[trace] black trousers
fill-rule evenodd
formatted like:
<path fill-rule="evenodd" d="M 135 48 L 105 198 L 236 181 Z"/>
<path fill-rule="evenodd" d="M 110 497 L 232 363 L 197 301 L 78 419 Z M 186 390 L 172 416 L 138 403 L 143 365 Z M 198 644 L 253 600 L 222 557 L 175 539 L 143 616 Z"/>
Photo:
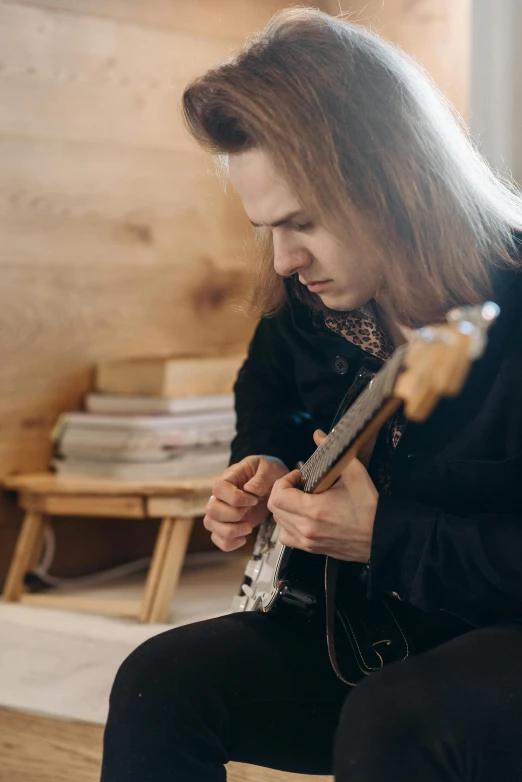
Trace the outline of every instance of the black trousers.
<path fill-rule="evenodd" d="M 330 668 L 323 633 L 295 629 L 269 614 L 243 613 L 187 625 L 154 637 L 135 650 L 121 666 L 114 684 L 105 739 L 102 782 L 225 782 L 225 764 L 231 760 L 307 774 L 334 774 L 337 782 L 522 782 L 522 627 L 511 625 L 475 630 L 367 677 L 354 689 L 341 683 Z"/>

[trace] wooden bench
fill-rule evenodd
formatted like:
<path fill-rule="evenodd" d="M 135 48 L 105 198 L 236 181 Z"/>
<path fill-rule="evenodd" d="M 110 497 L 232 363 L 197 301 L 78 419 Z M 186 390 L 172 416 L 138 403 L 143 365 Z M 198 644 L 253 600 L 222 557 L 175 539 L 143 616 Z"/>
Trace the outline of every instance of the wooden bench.
<path fill-rule="evenodd" d="M 48 473 L 37 473 L 6 478 L 3 482 L 4 488 L 19 491 L 19 505 L 26 511 L 6 580 L 3 596 L 6 602 L 20 602 L 100 613 L 138 617 L 141 622 L 166 622 L 181 571 L 194 519 L 203 515 L 211 491 L 212 477 L 156 482 L 136 482 L 101 479 L 76 478 Z M 142 601 L 105 600 L 49 593 L 33 594 L 24 591 L 25 575 L 36 566 L 42 550 L 47 516 L 68 515 L 137 518 L 162 518 L 146 580 Z"/>

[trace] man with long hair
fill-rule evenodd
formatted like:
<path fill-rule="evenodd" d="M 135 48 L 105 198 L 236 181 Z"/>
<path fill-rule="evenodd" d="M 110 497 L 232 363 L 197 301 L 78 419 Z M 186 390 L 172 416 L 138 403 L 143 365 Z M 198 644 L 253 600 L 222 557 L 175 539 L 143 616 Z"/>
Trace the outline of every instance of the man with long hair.
<path fill-rule="evenodd" d="M 428 76 L 402 52 L 360 26 L 306 8 L 282 11 L 237 55 L 192 83 L 184 93 L 184 117 L 196 141 L 219 157 L 259 237 L 260 254 L 250 304 L 262 315 L 235 387 L 238 425 L 230 466 L 214 485 L 204 522 L 217 546 L 227 552 L 241 547 L 270 509 L 280 526 L 281 544 L 363 566 L 368 600 L 385 596 L 400 605 L 416 652 L 348 687 L 331 669 L 322 622 L 301 626 L 271 613 L 243 612 L 178 628 L 147 641 L 126 660 L 115 679 L 105 740 L 102 782 L 224 782 L 229 759 L 308 774 L 334 774 L 337 782 L 514 782 L 522 779 L 519 727 L 522 716 L 522 360 L 521 265 L 522 195 L 491 171 Z M 420 326 L 441 321 L 451 307 L 485 302 L 490 297 L 502 307 L 485 352 L 458 398 L 441 403 L 425 424 L 408 423 L 399 413 L 382 428 L 365 463 L 354 459 L 333 487 L 316 496 L 300 491 L 294 464 L 309 457 L 329 429 L 343 399 Z"/>

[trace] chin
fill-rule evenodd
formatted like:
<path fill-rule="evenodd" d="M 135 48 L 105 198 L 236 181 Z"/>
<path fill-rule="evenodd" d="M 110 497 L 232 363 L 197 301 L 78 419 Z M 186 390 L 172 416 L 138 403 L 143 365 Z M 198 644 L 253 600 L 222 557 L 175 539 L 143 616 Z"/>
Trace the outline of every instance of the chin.
<path fill-rule="evenodd" d="M 337 295 L 331 294 L 326 294 L 320 297 L 323 304 L 328 309 L 336 311 L 348 311 L 357 309 L 367 303 L 371 297 L 341 294 Z"/>

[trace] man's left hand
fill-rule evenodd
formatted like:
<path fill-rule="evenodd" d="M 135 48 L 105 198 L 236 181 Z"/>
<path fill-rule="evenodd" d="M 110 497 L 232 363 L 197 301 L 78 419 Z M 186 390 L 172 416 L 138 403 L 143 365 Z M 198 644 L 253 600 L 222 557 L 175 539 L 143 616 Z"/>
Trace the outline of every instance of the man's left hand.
<path fill-rule="evenodd" d="M 378 493 L 363 464 L 355 458 L 343 471 L 338 481 L 328 490 L 319 494 L 308 494 L 295 487 L 300 485 L 301 473 L 296 469 L 275 482 L 267 507 L 281 528 L 279 538 L 281 544 L 312 553 L 327 555 L 340 560 L 362 562 L 369 561 L 374 521 L 378 500 Z M 327 435 L 318 430 L 313 436 L 318 446 Z"/>

